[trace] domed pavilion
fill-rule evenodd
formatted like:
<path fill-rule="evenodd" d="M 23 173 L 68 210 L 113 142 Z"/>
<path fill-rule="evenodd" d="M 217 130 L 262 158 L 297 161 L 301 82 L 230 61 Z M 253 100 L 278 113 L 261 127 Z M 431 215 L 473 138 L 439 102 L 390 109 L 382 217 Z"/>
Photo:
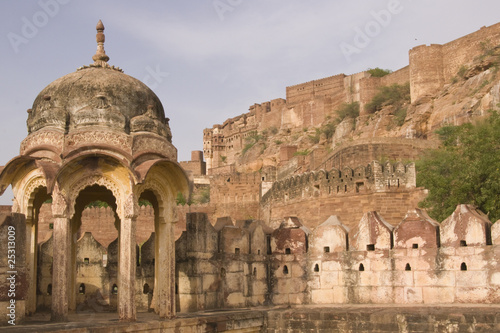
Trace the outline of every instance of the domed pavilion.
<path fill-rule="evenodd" d="M 53 229 L 52 317 L 54 321 L 67 321 L 69 311 L 75 310 L 76 300 L 75 260 L 76 234 L 81 224 L 82 211 L 89 203 L 99 200 L 105 202 L 114 209 L 119 237 L 118 312 L 120 320 L 132 321 L 136 319 L 135 295 L 136 259 L 136 220 L 138 213 L 138 201 L 144 199 L 152 203 L 155 214 L 155 279 L 153 302 L 155 310 L 162 318 L 175 316 L 175 248 L 174 243 L 175 199 L 179 191 L 188 198 L 191 186 L 187 176 L 177 162 L 177 149 L 172 145 L 169 124 L 160 101 L 153 91 L 140 81 L 123 73 L 121 69 L 108 64 L 109 59 L 104 50 L 104 26 L 100 20 L 97 26 L 97 52 L 92 58 L 94 62 L 56 80 L 42 90 L 28 111 L 28 135 L 21 143 L 20 154 L 0 170 L 0 195 L 11 184 L 14 195 L 12 212 L 24 215 L 26 220 L 26 250 L 27 278 L 26 314 L 35 312 L 37 303 L 37 223 L 41 204 L 52 199 Z"/>

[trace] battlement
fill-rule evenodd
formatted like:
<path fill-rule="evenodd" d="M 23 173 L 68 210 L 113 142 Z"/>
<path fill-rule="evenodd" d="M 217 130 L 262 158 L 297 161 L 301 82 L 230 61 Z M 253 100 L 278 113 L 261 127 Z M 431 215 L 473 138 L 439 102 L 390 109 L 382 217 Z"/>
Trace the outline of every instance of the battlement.
<path fill-rule="evenodd" d="M 373 161 L 368 166 L 359 166 L 353 169 L 347 166 L 339 170 L 334 168 L 329 171 L 322 170 L 310 172 L 299 175 L 292 176 L 274 183 L 272 187 L 263 197 L 261 201 L 265 205 L 270 202 L 281 202 L 292 201 L 296 199 L 301 200 L 305 198 L 339 195 L 346 193 L 377 192 L 392 190 L 396 190 L 400 188 L 414 188 L 416 184 L 415 164 L 411 163 L 406 165 L 400 162 L 392 164 L 388 162 L 381 164 L 377 161 Z"/>
<path fill-rule="evenodd" d="M 312 230 L 306 227 L 302 219 L 292 216 L 283 218 L 278 228 L 274 229 L 257 220 L 234 220 L 229 217 L 219 218 L 213 226 L 204 213 L 189 213 L 185 230 L 176 242 L 176 284 L 178 307 L 181 312 L 222 308 L 238 308 L 268 304 L 276 305 L 341 303 L 346 304 L 372 303 L 391 304 L 494 303 L 500 302 L 500 264 L 489 259 L 500 254 L 500 224 L 492 224 L 485 215 L 468 205 L 459 205 L 453 214 L 439 224 L 420 209 L 411 209 L 396 227 L 390 224 L 376 211 L 365 212 L 357 224 L 349 229 L 337 216 L 331 216 Z M 117 294 L 118 238 L 105 247 L 90 232 L 86 232 L 77 240 L 75 261 L 78 273 L 73 287 L 77 295 L 77 304 L 88 304 L 99 297 L 100 309 L 116 309 Z M 143 245 L 136 247 L 137 263 L 137 299 L 139 309 L 149 310 L 154 282 L 154 261 L 155 236 L 153 232 Z M 53 237 L 38 245 L 38 267 L 39 309 L 50 307 L 51 299 Z"/>
<path fill-rule="evenodd" d="M 348 304 L 371 303 L 394 304 L 492 303 L 500 301 L 500 283 L 496 278 L 500 270 L 500 265 L 487 259 L 500 251 L 500 225 L 492 225 L 485 215 L 468 205 L 459 205 L 454 213 L 440 224 L 433 220 L 421 209 L 411 209 L 397 226 L 392 226 L 377 212 L 365 212 L 356 226 L 349 228 L 336 216 L 332 216 L 311 231 L 305 227 L 303 221 L 296 217 L 285 217 L 278 228 L 273 230 L 260 221 L 248 220 L 234 222 L 228 217 L 218 220 L 214 228 L 205 215 L 200 213 L 188 214 L 186 231 L 176 243 L 178 275 L 187 278 L 179 292 L 181 309 L 188 311 L 226 307 L 245 307 L 266 304 L 282 305 L 303 304 Z M 190 288 L 193 284 L 201 287 L 194 290 Z"/>

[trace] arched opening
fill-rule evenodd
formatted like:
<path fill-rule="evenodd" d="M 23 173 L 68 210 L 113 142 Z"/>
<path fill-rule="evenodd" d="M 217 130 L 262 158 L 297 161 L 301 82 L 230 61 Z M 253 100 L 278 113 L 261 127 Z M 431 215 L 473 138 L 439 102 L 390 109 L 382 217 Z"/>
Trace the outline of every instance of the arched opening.
<path fill-rule="evenodd" d="M 148 294 L 150 291 L 149 284 L 145 283 L 143 287 L 143 294 Z"/>
<path fill-rule="evenodd" d="M 405 271 L 411 271 L 411 267 L 409 263 L 407 263 L 405 267 Z"/>
<path fill-rule="evenodd" d="M 153 295 L 157 288 L 158 267 L 156 264 L 156 258 L 160 245 L 157 240 L 159 235 L 160 218 L 159 214 L 160 208 L 159 200 L 152 190 L 145 190 L 140 195 L 138 202 L 141 214 L 153 217 L 147 220 L 145 219 L 138 219 L 136 230 L 137 243 L 140 244 L 140 259 L 138 258 L 138 263 L 140 260 L 140 268 L 144 279 L 148 284 L 153 286 L 148 293 L 144 293 L 140 296 L 144 298 L 137 305 L 137 310 L 148 311 L 155 308 Z"/>
<path fill-rule="evenodd" d="M 44 186 L 39 186 L 32 191 L 28 207 L 28 213 L 26 217 L 26 226 L 27 230 L 26 249 L 27 251 L 26 262 L 29 268 L 27 302 L 26 309 L 28 313 L 32 313 L 36 311 L 49 310 L 52 302 L 52 272 L 50 268 L 52 264 L 52 235 L 53 231 L 51 227 L 52 222 L 51 201 L 51 195 L 47 194 L 47 188 Z M 36 294 L 37 286 L 47 286 L 47 292 Z"/>
<path fill-rule="evenodd" d="M 85 284 L 83 283 L 81 283 L 79 287 L 79 291 L 78 289 L 79 294 L 83 294 L 81 295 L 85 294 Z"/>
<path fill-rule="evenodd" d="M 286 275 L 289 273 L 287 265 L 284 265 L 283 270 L 283 274 Z"/>
<path fill-rule="evenodd" d="M 315 264 L 314 268 L 314 272 L 319 272 L 319 265 L 317 264 Z"/>
<path fill-rule="evenodd" d="M 465 262 L 462 262 L 461 265 L 460 270 L 463 271 L 467 271 L 467 266 Z"/>
<path fill-rule="evenodd" d="M 364 266 L 361 262 L 359 266 L 359 271 L 364 271 Z"/>
<path fill-rule="evenodd" d="M 78 295 L 99 293 L 110 310 L 117 310 L 117 298 L 118 288 L 116 284 L 110 289 L 100 277 L 107 276 L 113 281 L 119 280 L 119 258 L 118 247 L 120 220 L 118 216 L 116 199 L 112 191 L 104 186 L 95 184 L 84 188 L 78 193 L 74 203 L 74 214 L 70 220 L 70 230 L 72 239 L 70 263 L 71 267 L 70 286 L 78 290 L 69 290 L 69 309 L 73 310 L 85 305 L 87 301 L 86 297 L 74 297 Z M 84 235 L 92 235 L 92 247 L 82 239 Z M 105 266 L 101 261 L 103 257 L 107 258 Z M 77 284 L 77 280 L 82 283 Z"/>

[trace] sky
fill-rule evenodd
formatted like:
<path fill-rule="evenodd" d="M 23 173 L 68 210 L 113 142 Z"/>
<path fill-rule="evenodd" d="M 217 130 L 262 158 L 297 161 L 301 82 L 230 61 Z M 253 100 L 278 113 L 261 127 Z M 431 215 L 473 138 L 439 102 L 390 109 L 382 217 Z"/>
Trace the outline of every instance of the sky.
<path fill-rule="evenodd" d="M 228 119 L 246 113 L 251 105 L 285 97 L 287 86 L 344 73 L 348 75 L 377 67 L 394 70 L 408 65 L 408 50 L 421 44 L 443 44 L 487 26 L 500 22 L 500 2 L 496 0 L 471 1 L 457 0 L 161 0 L 138 1 L 122 0 L 96 1 L 92 0 L 0 0 L 0 166 L 18 155 L 21 141 L 27 136 L 27 111 L 40 91 L 52 81 L 92 62 L 96 50 L 95 27 L 99 19 L 104 23 L 106 39 L 105 48 L 110 64 L 122 68 L 124 72 L 146 83 L 159 97 L 169 118 L 174 144 L 178 150 L 179 161 L 189 160 L 191 150 L 203 150 L 202 131 Z M 11 204 L 12 193 L 9 189 L 0 199 L 0 205 Z"/>

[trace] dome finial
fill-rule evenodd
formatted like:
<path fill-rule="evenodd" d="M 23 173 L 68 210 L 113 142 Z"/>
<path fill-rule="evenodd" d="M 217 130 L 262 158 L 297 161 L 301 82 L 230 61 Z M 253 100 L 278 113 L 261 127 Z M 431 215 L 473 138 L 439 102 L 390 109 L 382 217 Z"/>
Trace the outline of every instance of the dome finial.
<path fill-rule="evenodd" d="M 106 62 L 110 59 L 109 58 L 106 54 L 104 48 L 105 37 L 104 32 L 104 26 L 101 20 L 98 21 L 96 28 L 97 32 L 96 37 L 97 45 L 97 49 L 96 53 L 92 58 L 94 61 L 94 65 L 99 66 L 105 67 L 109 67 L 108 63 Z"/>
<path fill-rule="evenodd" d="M 119 67 L 111 66 L 107 63 L 109 59 L 105 52 L 104 47 L 105 37 L 104 33 L 105 27 L 100 19 L 96 27 L 97 32 L 96 37 L 97 45 L 97 49 L 96 53 L 92 58 L 94 61 L 94 63 L 87 66 L 86 65 L 79 68 L 76 70 L 82 70 L 88 68 L 94 68 L 96 67 L 117 70 L 115 71 L 124 72 Z"/>

